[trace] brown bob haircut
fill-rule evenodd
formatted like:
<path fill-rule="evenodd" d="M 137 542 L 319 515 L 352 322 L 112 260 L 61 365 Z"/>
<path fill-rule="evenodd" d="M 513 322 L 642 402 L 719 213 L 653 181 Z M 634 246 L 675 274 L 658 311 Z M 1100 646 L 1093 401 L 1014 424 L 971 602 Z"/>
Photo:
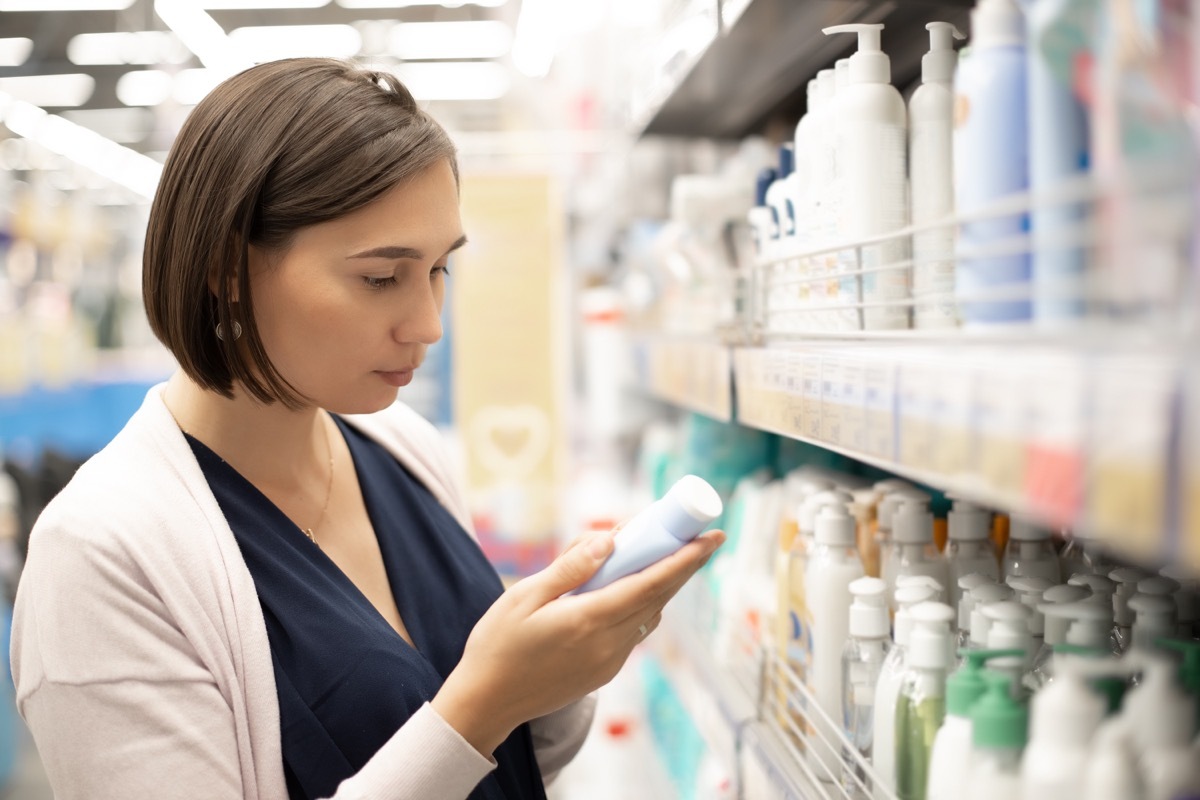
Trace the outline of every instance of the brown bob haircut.
<path fill-rule="evenodd" d="M 167 159 L 150 211 L 143 258 L 143 298 L 153 334 L 171 351 L 186 374 L 202 387 L 232 398 L 235 383 L 260 400 L 299 408 L 305 401 L 270 362 L 255 325 L 248 267 L 250 245 L 272 252 L 285 251 L 298 230 L 352 213 L 444 158 L 458 176 L 455 149 L 444 129 L 421 109 L 405 86 L 392 74 L 364 69 L 341 60 L 307 58 L 277 61 L 255 66 L 223 82 L 197 105 L 183 125 Z M 243 336 L 217 338 L 216 325 L 229 332 L 235 319 L 242 326 Z"/>

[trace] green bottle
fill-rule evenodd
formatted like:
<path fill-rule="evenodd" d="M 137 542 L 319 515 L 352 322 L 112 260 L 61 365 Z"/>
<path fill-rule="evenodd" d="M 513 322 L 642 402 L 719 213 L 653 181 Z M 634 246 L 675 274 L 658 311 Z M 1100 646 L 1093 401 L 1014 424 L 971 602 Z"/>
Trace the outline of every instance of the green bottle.
<path fill-rule="evenodd" d="M 910 636 L 907 671 L 902 682 L 896 710 L 896 758 L 897 792 L 900 800 L 925 800 L 930 762 L 934 741 L 945 715 L 946 674 L 952 664 L 950 623 L 955 619 L 955 612 L 946 604 L 927 602 L 913 607 L 909 613 L 913 626 Z"/>

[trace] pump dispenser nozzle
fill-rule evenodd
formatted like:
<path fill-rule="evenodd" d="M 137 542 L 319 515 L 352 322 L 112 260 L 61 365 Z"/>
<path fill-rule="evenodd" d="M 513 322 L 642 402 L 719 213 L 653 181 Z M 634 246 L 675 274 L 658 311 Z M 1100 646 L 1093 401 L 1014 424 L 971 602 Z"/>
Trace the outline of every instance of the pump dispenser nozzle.
<path fill-rule="evenodd" d="M 957 54 L 954 50 L 953 43 L 955 39 L 963 40 L 965 37 L 951 22 L 930 22 L 925 27 L 930 33 L 930 50 L 922 57 L 922 83 L 936 82 L 949 83 L 953 80 L 953 75 L 957 60 Z"/>
<path fill-rule="evenodd" d="M 881 49 L 881 33 L 884 28 L 883 24 L 869 24 L 863 23 L 832 26 L 823 29 L 823 33 L 827 35 L 838 33 L 856 33 L 858 37 L 858 50 L 850 59 L 850 83 L 890 83 L 890 59 Z"/>

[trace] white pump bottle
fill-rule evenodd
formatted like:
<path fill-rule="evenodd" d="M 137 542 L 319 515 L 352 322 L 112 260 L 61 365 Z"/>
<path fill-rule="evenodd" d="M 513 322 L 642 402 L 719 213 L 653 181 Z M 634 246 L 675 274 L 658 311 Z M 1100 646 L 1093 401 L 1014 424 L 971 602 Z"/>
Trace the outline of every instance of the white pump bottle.
<path fill-rule="evenodd" d="M 903 229 L 908 222 L 907 155 L 907 114 L 902 97 L 891 83 L 890 61 L 879 44 L 883 24 L 853 24 L 824 28 L 823 33 L 857 33 L 859 50 L 850 58 L 849 86 L 838 94 L 833 108 L 841 140 L 838 145 L 839 192 L 841 201 L 839 233 L 853 241 Z M 884 330 L 910 327 L 908 309 L 903 303 L 909 296 L 910 268 L 901 268 L 871 273 L 842 281 L 839 302 L 890 303 L 863 309 L 861 320 L 865 330 Z M 861 269 L 875 269 L 907 260 L 908 241 L 899 238 L 861 248 Z"/>

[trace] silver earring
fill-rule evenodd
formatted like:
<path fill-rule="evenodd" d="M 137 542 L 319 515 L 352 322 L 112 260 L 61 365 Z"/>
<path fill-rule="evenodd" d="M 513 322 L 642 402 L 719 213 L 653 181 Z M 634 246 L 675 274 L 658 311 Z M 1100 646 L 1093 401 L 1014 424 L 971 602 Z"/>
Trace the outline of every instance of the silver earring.
<path fill-rule="evenodd" d="M 239 322 L 235 320 L 232 323 L 233 338 L 235 341 L 239 339 L 242 334 L 242 328 Z M 216 325 L 215 331 L 217 338 L 223 342 L 225 339 L 224 332 L 220 323 Z"/>

